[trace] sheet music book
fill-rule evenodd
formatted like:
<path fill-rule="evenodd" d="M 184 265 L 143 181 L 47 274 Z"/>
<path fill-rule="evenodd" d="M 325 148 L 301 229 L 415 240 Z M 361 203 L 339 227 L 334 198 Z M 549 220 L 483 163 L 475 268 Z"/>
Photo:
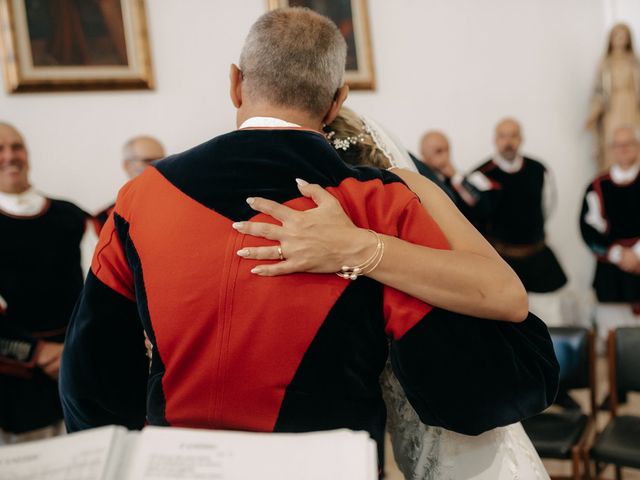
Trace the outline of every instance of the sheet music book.
<path fill-rule="evenodd" d="M 201 480 L 205 479 L 226 480 L 260 479 L 265 480 L 377 480 L 377 457 L 375 443 L 366 432 L 343 430 L 294 434 L 221 431 L 159 427 L 147 427 L 142 432 L 128 430 L 118 426 L 108 426 L 45 440 L 0 447 L 0 480 Z"/>

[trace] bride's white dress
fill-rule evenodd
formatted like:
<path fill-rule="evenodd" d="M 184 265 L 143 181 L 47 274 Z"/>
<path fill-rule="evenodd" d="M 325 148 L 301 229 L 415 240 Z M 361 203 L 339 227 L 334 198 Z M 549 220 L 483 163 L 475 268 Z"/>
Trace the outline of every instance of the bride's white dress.
<path fill-rule="evenodd" d="M 391 435 L 394 455 L 399 468 L 408 480 L 544 480 L 549 478 L 539 457 L 520 423 L 494 429 L 477 436 L 468 436 L 455 433 L 439 427 L 428 426 L 422 423 L 408 401 L 401 386 L 388 364 L 381 377 L 381 384 L 388 414 L 387 426 Z"/>

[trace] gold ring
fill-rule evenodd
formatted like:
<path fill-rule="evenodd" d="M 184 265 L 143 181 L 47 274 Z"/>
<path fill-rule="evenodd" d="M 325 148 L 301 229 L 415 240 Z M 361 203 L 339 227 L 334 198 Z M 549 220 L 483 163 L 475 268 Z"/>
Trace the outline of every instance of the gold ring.
<path fill-rule="evenodd" d="M 277 250 L 279 258 L 281 261 L 285 259 L 283 255 L 282 249 L 281 246 L 277 246 Z"/>

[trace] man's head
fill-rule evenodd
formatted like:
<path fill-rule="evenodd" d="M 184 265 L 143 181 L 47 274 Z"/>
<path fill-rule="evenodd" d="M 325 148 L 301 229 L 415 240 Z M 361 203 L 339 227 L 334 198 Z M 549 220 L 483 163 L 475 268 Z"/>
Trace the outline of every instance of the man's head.
<path fill-rule="evenodd" d="M 640 130 L 631 126 L 622 126 L 615 129 L 610 137 L 608 146 L 611 152 L 611 157 L 614 163 L 624 169 L 631 167 L 640 159 Z"/>
<path fill-rule="evenodd" d="M 127 141 L 123 147 L 123 167 L 129 178 L 133 178 L 137 176 L 152 162 L 165 157 L 165 152 L 161 143 L 155 138 L 148 136 L 138 136 Z"/>
<path fill-rule="evenodd" d="M 24 140 L 22 136 L 15 127 L 7 123 L 0 122 L 0 192 L 9 193 L 21 193 L 25 191 L 30 187 L 28 177 L 29 169 L 28 154 Z"/>
<path fill-rule="evenodd" d="M 522 141 L 521 128 L 519 123 L 514 118 L 505 118 L 496 125 L 495 132 L 495 144 L 498 152 L 505 160 L 512 161 L 517 157 Z"/>
<path fill-rule="evenodd" d="M 231 74 L 231 98 L 238 111 L 238 123 L 250 116 L 274 112 L 292 113 L 291 118 L 299 117 L 310 120 L 316 126 L 333 121 L 349 90 L 343 84 L 346 56 L 346 42 L 335 24 L 329 19 L 306 8 L 282 8 L 265 13 L 252 26 L 244 44 L 240 58 L 239 67 L 232 65 Z"/>
<path fill-rule="evenodd" d="M 448 178 L 453 176 L 455 172 L 450 160 L 450 147 L 448 139 L 442 132 L 436 131 L 429 131 L 423 135 L 421 142 L 421 153 L 423 161 L 426 165 Z"/>

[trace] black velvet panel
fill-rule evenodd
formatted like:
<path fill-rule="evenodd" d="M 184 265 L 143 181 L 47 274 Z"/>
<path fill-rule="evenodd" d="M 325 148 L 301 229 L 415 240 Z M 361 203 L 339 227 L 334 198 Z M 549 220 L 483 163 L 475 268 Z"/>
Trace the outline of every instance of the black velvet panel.
<path fill-rule="evenodd" d="M 516 422 L 539 413 L 553 402 L 558 386 L 559 368 L 548 331 L 544 323 L 532 314 L 521 324 L 476 319 L 434 308 L 426 317 L 399 340 L 392 343 L 391 354 L 392 366 L 412 405 L 424 423 L 469 435 L 476 435 L 488 430 Z"/>
<path fill-rule="evenodd" d="M 126 257 L 134 278 L 138 314 L 143 327 L 154 347 L 152 360 L 147 383 L 147 418 L 150 424 L 158 426 L 169 426 L 165 414 L 166 400 L 163 389 L 162 382 L 165 369 L 156 341 L 155 333 L 150 317 L 141 262 L 135 247 L 129 235 L 129 224 L 121 216 L 114 212 L 114 222 L 117 233 L 124 248 Z"/>
<path fill-rule="evenodd" d="M 106 286 L 90 271 L 84 286 L 85 291 L 78 302 L 67 331 L 60 375 L 60 393 L 67 428 L 70 432 L 112 424 L 119 424 L 131 429 L 142 429 L 145 420 L 146 380 L 148 373 L 148 363 L 145 355 L 144 338 L 135 303 Z"/>
<path fill-rule="evenodd" d="M 245 202 L 246 197 L 259 196 L 280 202 L 285 202 L 301 196 L 294 179 L 299 178 L 326 187 L 337 186 L 346 178 L 353 177 L 362 181 L 380 179 L 383 183 L 402 182 L 397 176 L 390 172 L 369 167 L 350 167 L 343 162 L 330 144 L 319 134 L 301 130 L 239 130 L 220 136 L 180 154 L 174 155 L 155 163 L 157 170 L 184 193 L 202 204 L 235 221 L 247 220 L 256 214 Z"/>
<path fill-rule="evenodd" d="M 384 333 L 384 320 L 382 316 L 382 285 L 366 278 L 360 278 L 348 286 L 331 310 L 303 358 L 292 381 L 287 388 L 274 431 L 279 432 L 301 432 L 339 428 L 366 429 L 378 443 L 379 459 L 383 459 L 383 441 L 386 413 L 379 384 L 379 377 L 388 356 L 388 341 Z"/>

